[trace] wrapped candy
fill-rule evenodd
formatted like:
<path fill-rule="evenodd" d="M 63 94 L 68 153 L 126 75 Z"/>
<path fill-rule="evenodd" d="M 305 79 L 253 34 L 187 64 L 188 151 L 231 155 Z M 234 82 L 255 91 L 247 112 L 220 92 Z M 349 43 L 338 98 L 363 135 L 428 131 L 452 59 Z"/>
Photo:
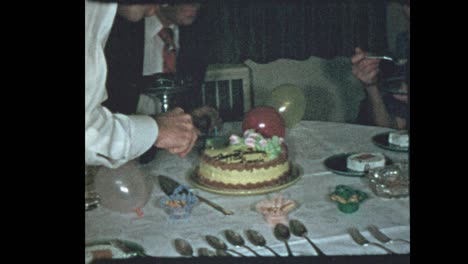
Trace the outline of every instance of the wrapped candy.
<path fill-rule="evenodd" d="M 368 198 L 368 195 L 362 191 L 356 190 L 348 186 L 342 185 L 337 185 L 334 192 L 330 194 L 330 199 L 338 203 L 338 208 L 341 212 L 348 213 L 353 213 L 359 209 L 359 204 Z"/>

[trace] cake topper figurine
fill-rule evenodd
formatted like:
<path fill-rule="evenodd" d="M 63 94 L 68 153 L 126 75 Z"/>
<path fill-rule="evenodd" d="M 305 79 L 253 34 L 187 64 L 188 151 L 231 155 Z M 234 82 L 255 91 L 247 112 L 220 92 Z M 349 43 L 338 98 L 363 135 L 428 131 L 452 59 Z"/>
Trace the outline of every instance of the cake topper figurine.
<path fill-rule="evenodd" d="M 272 225 L 275 225 L 279 223 L 288 224 L 289 219 L 288 214 L 297 207 L 297 203 L 293 200 L 286 197 L 286 195 L 280 193 L 271 198 L 268 198 L 257 203 L 255 206 L 256 211 L 262 214 L 267 222 Z"/>
<path fill-rule="evenodd" d="M 352 189 L 351 187 L 343 185 L 337 185 L 334 192 L 330 194 L 330 200 L 337 202 L 339 210 L 344 213 L 353 213 L 359 209 L 359 204 L 368 198 L 367 194 L 361 191 Z"/>

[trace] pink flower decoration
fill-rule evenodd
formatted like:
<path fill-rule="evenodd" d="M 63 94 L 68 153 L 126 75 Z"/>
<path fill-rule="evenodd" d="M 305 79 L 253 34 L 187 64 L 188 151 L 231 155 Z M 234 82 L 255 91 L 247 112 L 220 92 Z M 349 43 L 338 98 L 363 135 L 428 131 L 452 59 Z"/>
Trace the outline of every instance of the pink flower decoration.
<path fill-rule="evenodd" d="M 244 141 L 245 145 L 251 148 L 255 148 L 255 139 L 254 139 L 250 137 L 246 138 Z"/>
<path fill-rule="evenodd" d="M 230 144 L 232 145 L 239 144 L 240 142 L 240 140 L 239 136 L 235 135 L 231 135 L 229 139 L 230 139 Z"/>
<path fill-rule="evenodd" d="M 259 134 L 254 132 L 252 134 L 251 132 L 248 136 L 248 137 L 256 139 L 258 138 L 262 139 L 264 137 Z"/>
<path fill-rule="evenodd" d="M 262 138 L 259 142 L 259 144 L 261 147 L 265 147 L 267 144 L 267 140 L 263 139 Z"/>
<path fill-rule="evenodd" d="M 288 224 L 289 219 L 288 214 L 297 207 L 297 203 L 294 200 L 286 198 L 283 194 L 280 194 L 270 199 L 263 200 L 257 203 L 255 207 L 257 211 L 263 215 L 265 220 L 271 225 L 275 225 L 279 223 Z"/>

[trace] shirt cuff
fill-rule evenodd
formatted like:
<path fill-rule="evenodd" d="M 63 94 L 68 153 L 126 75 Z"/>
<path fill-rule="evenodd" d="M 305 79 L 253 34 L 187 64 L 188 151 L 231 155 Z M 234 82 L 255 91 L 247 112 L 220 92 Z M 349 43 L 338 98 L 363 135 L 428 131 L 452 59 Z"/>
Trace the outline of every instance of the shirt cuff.
<path fill-rule="evenodd" d="M 152 117 L 143 115 L 131 115 L 129 117 L 132 123 L 134 129 L 132 138 L 137 139 L 132 142 L 130 152 L 130 156 L 139 156 L 143 154 L 155 144 L 158 134 L 159 130 L 156 121 Z"/>

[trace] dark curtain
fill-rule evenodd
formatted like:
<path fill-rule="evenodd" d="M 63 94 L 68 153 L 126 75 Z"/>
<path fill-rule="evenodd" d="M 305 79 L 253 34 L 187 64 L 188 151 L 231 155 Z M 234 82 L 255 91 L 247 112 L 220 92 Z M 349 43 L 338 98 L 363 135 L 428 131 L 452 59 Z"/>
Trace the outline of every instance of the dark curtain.
<path fill-rule="evenodd" d="M 199 17 L 193 25 L 181 29 L 181 44 L 192 54 L 196 54 L 196 60 L 200 60 L 204 63 L 241 63 L 247 59 L 252 59 L 257 62 L 266 63 L 281 58 L 286 58 L 302 60 L 314 56 L 325 58 L 332 58 L 338 56 L 351 56 L 356 46 L 375 53 L 382 53 L 387 51 L 386 27 L 386 0 L 290 0 L 284 1 L 248 0 L 214 0 L 203 2 Z"/>

